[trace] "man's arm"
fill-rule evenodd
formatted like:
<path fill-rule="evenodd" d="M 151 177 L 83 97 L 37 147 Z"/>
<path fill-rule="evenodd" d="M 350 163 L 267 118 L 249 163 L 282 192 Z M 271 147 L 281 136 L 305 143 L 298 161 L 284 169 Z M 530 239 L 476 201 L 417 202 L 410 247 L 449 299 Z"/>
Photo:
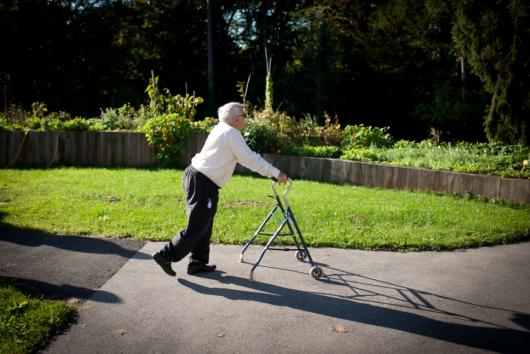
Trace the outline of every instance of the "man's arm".
<path fill-rule="evenodd" d="M 228 144 L 239 162 L 246 167 L 264 176 L 271 178 L 273 177 L 277 179 L 279 183 L 283 183 L 287 182 L 288 178 L 285 174 L 280 172 L 278 169 L 268 162 L 263 159 L 260 155 L 250 149 L 239 132 L 238 131 L 229 133 L 228 140 Z"/>

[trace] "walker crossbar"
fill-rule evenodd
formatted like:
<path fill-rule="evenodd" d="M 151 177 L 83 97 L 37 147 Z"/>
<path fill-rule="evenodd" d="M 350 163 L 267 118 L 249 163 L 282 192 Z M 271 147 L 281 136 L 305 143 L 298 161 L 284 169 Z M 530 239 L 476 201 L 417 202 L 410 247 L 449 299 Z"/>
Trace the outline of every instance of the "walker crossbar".
<path fill-rule="evenodd" d="M 292 236 L 297 251 L 296 258 L 302 262 L 308 260 L 311 267 L 310 274 L 313 278 L 318 279 L 322 274 L 322 269 L 315 264 L 311 256 L 294 215 L 287 199 L 287 195 L 292 187 L 292 182 L 289 178 L 288 185 L 283 194 L 283 204 L 276 188 L 277 181 L 273 181 L 272 186 L 274 197 L 276 203 L 265 219 L 242 249 L 239 262 L 243 262 L 244 253 L 256 238 L 259 235 L 270 236 L 270 237 L 253 266 L 250 272 L 250 280 L 253 280 L 253 275 L 254 271 L 261 261 L 265 253 L 270 247 L 274 240 L 279 236 Z M 279 226 L 274 233 L 265 233 L 261 232 L 274 215 L 278 221 Z M 287 224 L 289 232 L 281 234 L 281 232 Z M 281 215 L 280 218 L 276 217 L 278 210 Z"/>

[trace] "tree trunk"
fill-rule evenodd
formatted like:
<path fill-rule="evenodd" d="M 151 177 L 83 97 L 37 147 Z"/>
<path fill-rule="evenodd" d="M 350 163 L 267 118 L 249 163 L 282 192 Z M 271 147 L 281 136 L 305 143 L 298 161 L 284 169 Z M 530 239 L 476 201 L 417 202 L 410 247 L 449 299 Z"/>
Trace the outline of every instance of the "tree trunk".
<path fill-rule="evenodd" d="M 208 10 L 207 30 L 208 44 L 208 100 L 209 116 L 215 116 L 216 109 L 215 98 L 214 77 L 213 38 L 213 0 L 207 0 Z"/>

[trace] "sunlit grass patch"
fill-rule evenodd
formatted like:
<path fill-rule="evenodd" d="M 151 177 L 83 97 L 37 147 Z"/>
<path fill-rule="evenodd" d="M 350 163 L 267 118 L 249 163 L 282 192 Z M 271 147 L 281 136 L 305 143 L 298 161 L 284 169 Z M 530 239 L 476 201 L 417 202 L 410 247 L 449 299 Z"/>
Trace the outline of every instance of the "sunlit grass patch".
<path fill-rule="evenodd" d="M 19 289 L 10 281 L 0 278 L 0 353 L 30 353 L 43 346 L 54 335 L 61 331 L 73 316 L 74 310 L 66 305 L 64 301 L 54 301 L 39 299 L 27 294 L 23 291 Z"/>
<path fill-rule="evenodd" d="M 366 249 L 409 250 L 440 250 L 515 242 L 530 239 L 530 207 L 431 193 L 373 189 L 349 185 L 338 185 L 309 181 L 295 180 L 288 198 L 303 234 L 309 245 Z M 0 170 L 0 213 L 4 227 L 36 229 L 55 234 L 76 235 L 102 235 L 112 237 L 130 237 L 143 240 L 168 240 L 186 225 L 185 207 L 181 183 L 182 171 L 167 169 L 154 170 L 87 168 L 58 168 L 47 170 Z M 227 185 L 220 190 L 220 199 L 213 232 L 213 242 L 233 244 L 242 244 L 249 238 L 273 206 L 271 182 L 265 179 L 247 176 L 234 176 Z M 272 231 L 277 224 L 270 222 Z M 289 243 L 289 238 L 284 238 L 282 242 Z"/>

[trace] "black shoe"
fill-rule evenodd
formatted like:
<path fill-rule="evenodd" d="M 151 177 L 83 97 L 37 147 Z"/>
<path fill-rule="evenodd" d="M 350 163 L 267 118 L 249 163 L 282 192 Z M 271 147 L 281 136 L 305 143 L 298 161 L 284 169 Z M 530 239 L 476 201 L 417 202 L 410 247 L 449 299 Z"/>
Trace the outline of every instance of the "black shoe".
<path fill-rule="evenodd" d="M 211 272 L 215 271 L 216 267 L 215 265 L 208 265 L 203 263 L 197 262 L 193 262 L 188 265 L 188 268 L 187 273 L 191 275 L 199 273 Z"/>
<path fill-rule="evenodd" d="M 176 272 L 172 269 L 171 265 L 171 261 L 162 255 L 160 251 L 156 252 L 152 256 L 155 262 L 163 269 L 165 273 L 171 276 L 176 276 Z"/>

